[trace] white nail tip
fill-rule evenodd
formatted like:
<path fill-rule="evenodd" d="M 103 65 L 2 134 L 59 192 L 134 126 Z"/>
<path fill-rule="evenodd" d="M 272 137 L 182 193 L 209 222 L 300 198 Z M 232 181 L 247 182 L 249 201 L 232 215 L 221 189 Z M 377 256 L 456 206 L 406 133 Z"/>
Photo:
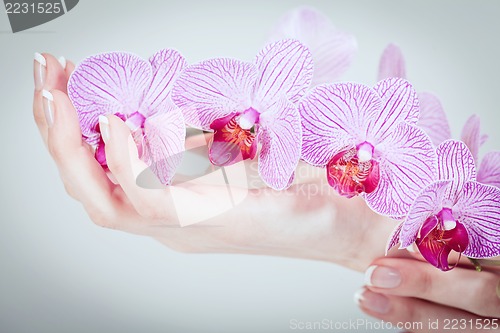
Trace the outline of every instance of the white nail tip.
<path fill-rule="evenodd" d="M 41 54 L 37 52 L 35 52 L 34 55 L 34 60 L 38 62 L 43 66 L 46 67 L 46 61 L 45 57 Z"/>
<path fill-rule="evenodd" d="M 67 65 L 65 57 L 62 56 L 58 58 L 58 60 L 64 70 L 66 67 L 66 63 Z"/>
<path fill-rule="evenodd" d="M 43 97 L 50 101 L 53 101 L 54 99 L 52 94 L 47 90 L 43 90 L 42 93 Z"/>
<path fill-rule="evenodd" d="M 372 275 L 374 271 L 378 266 L 374 265 L 372 266 L 371 266 L 366 270 L 364 278 L 364 284 L 368 286 L 372 286 L 371 279 Z"/>
<path fill-rule="evenodd" d="M 109 124 L 109 121 L 107 117 L 102 115 L 99 115 L 99 123 L 108 124 Z"/>
<path fill-rule="evenodd" d="M 358 290 L 354 295 L 354 303 L 359 306 L 360 304 L 363 300 L 363 295 L 365 291 L 364 287 L 363 289 Z"/>

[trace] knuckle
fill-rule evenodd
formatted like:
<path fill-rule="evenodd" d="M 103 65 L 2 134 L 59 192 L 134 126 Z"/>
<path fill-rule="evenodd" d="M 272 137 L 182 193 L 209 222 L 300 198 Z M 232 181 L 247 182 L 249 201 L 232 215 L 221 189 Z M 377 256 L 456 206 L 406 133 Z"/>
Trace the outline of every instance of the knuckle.
<path fill-rule="evenodd" d="M 157 206 L 155 206 L 146 201 L 147 200 L 140 199 L 139 201 L 134 204 L 137 214 L 146 219 L 153 220 L 159 220 L 164 219 L 166 218 L 165 213 L 161 207 Z"/>
<path fill-rule="evenodd" d="M 499 278 L 496 274 L 488 272 L 482 272 L 482 277 L 470 281 L 467 288 L 471 295 L 469 299 L 470 303 L 470 310 L 475 313 L 482 316 L 497 316 L 500 312 L 500 298 L 496 297 L 495 289 L 500 282 Z"/>
<path fill-rule="evenodd" d="M 103 210 L 94 209 L 90 209 L 92 210 L 87 210 L 90 218 L 94 223 L 97 226 L 109 229 L 116 229 L 116 225 L 114 217 L 110 213 L 102 211 Z"/>
<path fill-rule="evenodd" d="M 422 297 L 427 298 L 431 295 L 433 294 L 434 282 L 434 280 L 429 272 L 430 271 L 423 270 L 418 278 L 419 278 L 419 282 L 420 283 L 416 284 L 417 288 L 417 293 L 421 295 Z"/>

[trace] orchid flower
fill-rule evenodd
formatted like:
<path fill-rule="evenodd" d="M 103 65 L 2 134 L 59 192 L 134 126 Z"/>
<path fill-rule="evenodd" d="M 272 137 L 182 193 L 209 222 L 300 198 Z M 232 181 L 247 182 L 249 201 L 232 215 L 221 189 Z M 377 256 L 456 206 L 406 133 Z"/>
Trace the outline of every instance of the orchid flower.
<path fill-rule="evenodd" d="M 472 115 L 465 123 L 461 135 L 461 140 L 467 145 L 473 156 L 477 167 L 478 165 L 477 181 L 482 183 L 500 187 L 500 151 L 495 151 L 487 153 L 480 163 L 479 158 L 479 148 L 487 141 L 488 136 L 480 133 L 480 118 L 476 115 Z M 434 94 L 423 92 L 418 94 L 420 106 L 420 117 L 417 125 L 423 129 L 431 138 L 435 146 L 437 146 L 444 141 L 452 138 L 449 124 L 444 110 L 440 101 Z M 379 71 L 379 80 L 391 77 L 399 77 L 405 79 L 406 77 L 405 61 L 401 50 L 395 44 L 389 44 L 384 51 L 380 60 Z"/>
<path fill-rule="evenodd" d="M 186 68 L 176 81 L 172 93 L 173 100 L 182 111 L 187 123 L 193 127 L 215 132 L 209 146 L 209 158 L 214 165 L 223 166 L 229 165 L 245 159 L 252 159 L 256 157 L 259 141 L 262 146 L 259 156 L 258 169 L 260 176 L 271 188 L 279 190 L 286 188 L 291 184 L 299 159 L 302 139 L 299 113 L 295 104 L 303 95 L 310 84 L 313 71 L 311 55 L 307 48 L 296 40 L 283 40 L 268 45 L 260 51 L 253 63 L 224 58 L 218 58 L 204 61 Z"/>
<path fill-rule="evenodd" d="M 407 217 L 395 231 L 389 242 L 388 249 L 400 242 L 400 248 L 406 248 L 415 243 L 425 259 L 434 266 L 444 271 L 451 270 L 448 261 L 448 256 L 452 250 L 471 258 L 481 259 L 500 255 L 500 188 L 483 184 L 476 182 L 476 173 L 473 156 L 467 147 L 463 142 L 448 140 L 437 147 L 438 165 L 438 179 L 423 189 L 414 202 Z"/>
<path fill-rule="evenodd" d="M 114 114 L 122 119 L 130 127 L 141 158 L 152 170 L 163 184 L 169 184 L 177 167 L 181 161 L 184 148 L 185 132 L 184 120 L 180 111 L 171 101 L 170 93 L 174 80 L 185 66 L 185 60 L 177 51 L 165 49 L 156 53 L 147 61 L 129 53 L 117 52 L 105 53 L 89 57 L 82 61 L 73 72 L 68 83 L 68 94 L 78 114 L 84 141 L 96 148 L 95 157 L 103 167 L 107 168 L 104 146 L 100 133 L 98 119 L 100 115 Z"/>
<path fill-rule="evenodd" d="M 342 74 L 348 69 L 352 62 L 357 51 L 357 43 L 355 37 L 348 33 L 338 30 L 333 24 L 329 18 L 313 7 L 305 6 L 301 6 L 286 13 L 277 24 L 271 34 L 271 40 L 274 41 L 286 38 L 290 38 L 298 40 L 308 47 L 312 54 L 314 66 L 314 73 L 312 81 L 312 86 L 323 83 L 330 83 L 339 79 Z"/>
<path fill-rule="evenodd" d="M 437 96 L 428 92 L 420 92 L 418 96 L 420 108 L 420 116 L 417 125 L 425 131 L 430 137 L 435 146 L 446 140 L 451 138 L 451 130 L 445 113 L 441 103 Z M 392 77 L 396 77 L 406 79 L 406 74 L 405 61 L 402 52 L 399 47 L 393 44 L 389 44 L 384 51 L 380 59 L 379 68 L 378 80 L 381 80 Z"/>
<path fill-rule="evenodd" d="M 299 105 L 299 110 L 302 117 L 303 138 L 302 157 L 307 163 L 326 168 L 328 183 L 342 195 L 348 198 L 362 193 L 371 209 L 380 214 L 395 217 L 402 217 L 406 215 L 416 195 L 426 186 L 434 180 L 436 169 L 436 156 L 432 143 L 427 135 L 415 125 L 418 119 L 419 110 L 416 94 L 410 83 L 402 79 L 390 78 L 379 82 L 373 89 L 364 85 L 352 83 L 342 83 L 318 86 L 302 99 Z"/>

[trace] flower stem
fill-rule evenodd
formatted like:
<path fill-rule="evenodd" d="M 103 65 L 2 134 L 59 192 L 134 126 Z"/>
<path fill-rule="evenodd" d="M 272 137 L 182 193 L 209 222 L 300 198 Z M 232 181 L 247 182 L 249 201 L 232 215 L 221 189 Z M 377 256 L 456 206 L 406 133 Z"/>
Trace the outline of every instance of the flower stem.
<path fill-rule="evenodd" d="M 479 259 L 470 258 L 468 258 L 474 266 L 477 272 L 478 270 L 478 272 L 482 271 L 482 266 L 500 266 L 500 260 Z"/>

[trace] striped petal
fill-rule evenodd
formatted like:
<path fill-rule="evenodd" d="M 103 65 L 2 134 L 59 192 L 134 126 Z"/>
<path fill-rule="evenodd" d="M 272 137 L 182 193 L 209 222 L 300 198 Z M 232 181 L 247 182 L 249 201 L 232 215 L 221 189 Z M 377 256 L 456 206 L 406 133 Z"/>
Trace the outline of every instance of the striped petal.
<path fill-rule="evenodd" d="M 99 115 L 119 113 L 125 115 L 129 115 L 137 111 L 142 103 L 145 93 L 152 80 L 152 72 L 151 65 L 146 61 L 130 53 L 111 52 L 89 57 L 83 60 L 75 69 L 68 82 L 68 95 L 77 111 L 83 135 L 90 144 L 96 144 L 100 137 L 96 131 Z"/>
<path fill-rule="evenodd" d="M 404 121 L 412 125 L 417 123 L 419 112 L 418 100 L 416 92 L 411 84 L 407 80 L 396 78 L 389 78 L 377 83 L 374 89 L 380 96 L 382 100 L 382 111 L 370 121 L 369 128 L 371 135 L 379 141 L 384 140 L 397 124 Z"/>
<path fill-rule="evenodd" d="M 451 130 L 446 115 L 439 99 L 435 95 L 426 92 L 418 93 L 418 97 L 420 106 L 420 116 L 417 125 L 425 131 L 430 137 L 434 145 L 437 146 L 443 142 L 443 141 L 451 139 Z"/>
<path fill-rule="evenodd" d="M 340 83 L 336 84 L 318 86 L 302 99 L 298 107 L 302 118 L 303 142 L 301 155 L 306 162 L 317 166 L 325 166 L 331 158 L 345 148 L 367 140 L 367 128 L 368 120 L 376 116 L 381 108 L 381 100 L 374 90 L 364 85 L 352 83 Z"/>
<path fill-rule="evenodd" d="M 311 82 L 313 71 L 313 65 L 310 51 L 302 44 L 296 40 L 287 39 L 272 43 L 263 48 L 257 56 L 255 62 L 259 74 L 256 85 L 255 100 L 260 112 L 264 112 L 271 106 L 280 99 L 283 94 L 291 101 L 295 103 L 304 95 Z"/>
<path fill-rule="evenodd" d="M 393 247 L 399 243 L 400 243 L 400 234 L 402 229 L 403 223 L 399 223 L 393 231 L 390 236 L 387 243 L 386 248 L 386 255 Z"/>
<path fill-rule="evenodd" d="M 259 155 L 258 170 L 261 177 L 267 185 L 276 190 L 282 190 L 290 186 L 293 180 L 295 170 L 299 162 L 302 137 L 300 118 L 297 108 L 294 104 L 283 98 L 268 111 L 260 115 L 260 126 L 258 134 L 260 141 L 262 144 L 262 149 Z"/>
<path fill-rule="evenodd" d="M 466 144 L 470 151 L 475 161 L 479 161 L 478 160 L 479 149 L 481 144 L 480 122 L 480 118 L 476 115 L 472 115 L 466 122 L 462 130 L 461 136 L 461 140 Z"/>
<path fill-rule="evenodd" d="M 277 25 L 271 36 L 273 41 L 285 38 L 290 38 L 298 40 L 308 47 L 312 54 L 314 66 L 314 73 L 312 81 L 313 86 L 323 83 L 330 83 L 338 79 L 350 66 L 358 49 L 356 40 L 354 36 L 348 33 L 336 29 L 330 19 L 315 8 L 307 6 L 301 6 L 286 13 Z"/>
<path fill-rule="evenodd" d="M 490 152 L 485 155 L 482 160 L 477 174 L 477 181 L 484 184 L 495 186 L 500 188 L 500 151 L 493 151 L 495 152 Z"/>
<path fill-rule="evenodd" d="M 383 143 L 375 147 L 374 158 L 379 161 L 380 177 L 378 187 L 372 192 L 365 196 L 367 204 L 376 212 L 382 215 L 394 217 L 402 217 L 407 214 L 415 198 L 422 189 L 435 180 L 437 172 L 436 167 L 436 156 L 434 148 L 429 138 L 421 129 L 403 122 L 394 129 Z"/>
<path fill-rule="evenodd" d="M 454 213 L 456 212 L 459 221 L 465 225 L 469 235 L 469 245 L 463 255 L 474 258 L 488 258 L 500 255 L 500 189 L 496 187 L 481 184 L 473 181 L 468 181 L 463 188 L 463 193 L 454 208 Z"/>
<path fill-rule="evenodd" d="M 407 217 L 403 223 L 400 234 L 401 248 L 405 248 L 414 243 L 418 236 L 418 234 L 425 221 L 429 218 L 439 213 L 442 209 L 442 204 L 447 190 L 450 185 L 450 181 L 438 181 L 430 184 L 419 193 L 412 205 L 408 213 Z"/>
<path fill-rule="evenodd" d="M 389 44 L 384 50 L 379 62 L 379 66 L 378 81 L 383 80 L 387 78 L 391 78 L 393 77 L 406 79 L 405 61 L 402 53 L 400 49 L 397 45 L 393 44 Z"/>
<path fill-rule="evenodd" d="M 471 153 L 467 147 L 463 142 L 452 140 L 447 140 L 438 146 L 436 150 L 438 159 L 438 176 L 440 180 L 450 180 L 451 184 L 447 194 L 447 199 L 450 205 L 454 204 L 462 191 L 463 185 L 468 181 L 474 181 L 476 178 L 476 173 L 474 161 Z"/>
<path fill-rule="evenodd" d="M 149 60 L 151 64 L 153 73 L 153 79 L 150 85 L 146 96 L 140 109 L 141 113 L 147 117 L 151 116 L 159 112 L 165 111 L 171 103 L 169 100 L 170 95 L 174 82 L 186 65 L 186 61 L 180 53 L 171 49 L 163 49 L 154 54 Z"/>
<path fill-rule="evenodd" d="M 146 118 L 144 125 L 144 135 L 143 154 L 142 158 L 158 178 L 162 184 L 169 185 L 176 170 L 182 161 L 186 131 L 182 114 L 178 108 L 170 104 L 166 112 L 158 113 L 150 117 Z"/>
<path fill-rule="evenodd" d="M 187 123 L 191 126 L 205 130 L 210 130 L 210 125 L 214 120 L 222 118 L 233 112 L 244 111 L 250 107 L 252 103 L 251 98 L 258 72 L 253 64 L 231 59 L 218 58 L 209 60 L 187 67 L 177 79 L 172 90 L 172 98 L 174 102 L 181 110 Z"/>

